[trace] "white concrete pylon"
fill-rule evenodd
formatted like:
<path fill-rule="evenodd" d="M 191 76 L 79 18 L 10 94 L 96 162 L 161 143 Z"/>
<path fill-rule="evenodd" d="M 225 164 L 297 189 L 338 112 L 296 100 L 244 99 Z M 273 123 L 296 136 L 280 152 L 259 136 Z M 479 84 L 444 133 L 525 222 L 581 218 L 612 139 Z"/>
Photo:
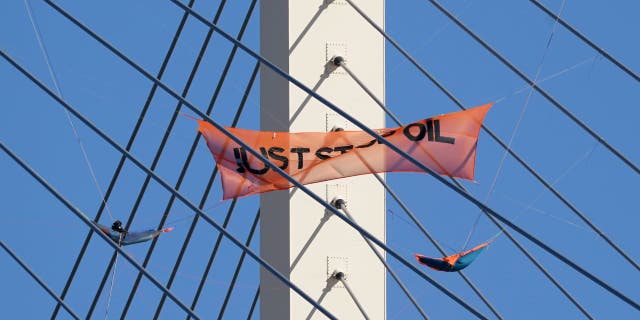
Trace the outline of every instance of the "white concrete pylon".
<path fill-rule="evenodd" d="M 261 2 L 261 54 L 284 70 L 372 128 L 384 128 L 385 115 L 347 74 L 334 64 L 332 59 L 339 57 L 349 62 L 349 66 L 376 95 L 384 101 L 384 39 L 377 33 L 343 0 L 269 0 Z M 382 264 L 356 231 L 304 194 L 292 189 L 267 193 L 261 196 L 261 256 L 340 319 L 362 319 L 362 313 L 353 302 L 343 284 L 332 276 L 337 269 L 348 275 L 350 288 L 357 297 L 363 308 L 372 319 L 384 319 L 386 315 L 386 273 Z M 307 131 L 330 131 L 335 128 L 355 130 L 353 125 L 268 69 L 261 68 L 261 130 L 298 132 Z M 356 221 L 379 239 L 385 240 L 385 191 L 373 176 L 366 175 L 310 185 L 311 190 L 330 201 L 337 195 L 347 201 Z M 325 317 L 266 272 L 261 272 L 261 319 L 321 319 Z M 357 3 L 379 26 L 384 26 L 384 0 L 362 0 Z"/>

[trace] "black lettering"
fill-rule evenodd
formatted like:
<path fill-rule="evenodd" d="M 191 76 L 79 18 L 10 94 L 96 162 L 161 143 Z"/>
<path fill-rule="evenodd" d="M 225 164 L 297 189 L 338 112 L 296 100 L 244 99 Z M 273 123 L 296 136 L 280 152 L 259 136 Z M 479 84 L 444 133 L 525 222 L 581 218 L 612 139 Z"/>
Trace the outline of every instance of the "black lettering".
<path fill-rule="evenodd" d="M 303 154 L 306 153 L 310 152 L 310 149 L 308 148 L 291 148 L 291 152 L 293 153 L 297 153 L 298 155 L 298 164 L 297 168 L 300 169 L 302 169 L 304 165 L 303 162 Z"/>
<path fill-rule="evenodd" d="M 392 130 L 385 132 L 381 134 L 381 137 L 386 138 L 392 135 L 397 131 L 395 130 Z M 382 144 L 382 141 L 380 140 L 378 140 L 378 144 Z"/>
<path fill-rule="evenodd" d="M 454 144 L 455 142 L 455 138 L 451 137 L 441 136 L 440 133 L 440 122 L 439 120 L 435 120 L 435 141 L 443 143 Z"/>
<path fill-rule="evenodd" d="M 355 148 L 366 148 L 371 146 L 375 144 L 376 143 L 376 139 L 375 139 L 365 144 L 356 146 Z M 395 130 L 391 130 L 381 134 L 381 137 L 385 138 L 390 136 L 394 134 L 397 131 Z M 377 143 L 379 144 L 383 143 L 379 140 L 377 140 Z"/>
<path fill-rule="evenodd" d="M 280 169 L 284 170 L 288 167 L 289 161 L 290 160 L 286 157 L 278 154 L 276 153 L 281 153 L 285 151 L 285 149 L 284 148 L 276 147 L 271 147 L 268 151 L 269 157 L 282 162 L 282 165 L 279 166 Z"/>
<path fill-rule="evenodd" d="M 369 142 L 368 143 L 356 146 L 356 148 L 366 148 L 371 146 L 376 143 L 376 139 L 374 139 Z"/>
<path fill-rule="evenodd" d="M 425 127 L 423 124 L 419 123 L 413 123 L 406 126 L 403 131 L 405 135 L 409 140 L 414 141 L 418 141 L 422 140 L 425 136 L 426 132 Z M 410 129 L 413 127 L 417 127 L 420 129 L 419 130 L 418 134 L 414 136 Z"/>
<path fill-rule="evenodd" d="M 396 130 L 392 130 L 385 132 L 381 134 L 382 135 L 380 136 L 385 138 L 390 136 L 394 134 L 395 134 Z"/>
<path fill-rule="evenodd" d="M 338 151 L 342 154 L 346 153 L 349 150 L 353 149 L 353 145 L 348 145 L 344 146 L 338 146 L 334 148 L 334 151 Z"/>
<path fill-rule="evenodd" d="M 238 166 L 239 167 L 235 170 L 240 173 L 244 173 L 246 171 L 242 163 L 240 153 L 240 149 L 244 149 L 242 148 L 234 148 L 233 150 L 236 163 Z"/>
<path fill-rule="evenodd" d="M 250 166 L 245 148 L 240 148 L 241 157 L 243 166 L 247 169 L 250 173 L 260 175 L 265 174 L 270 168 L 266 165 L 268 164 L 264 164 L 264 168 L 260 169 L 254 169 Z M 261 147 L 260 150 L 263 156 L 266 158 L 268 157 L 266 149 L 263 147 Z"/>
<path fill-rule="evenodd" d="M 428 141 L 434 141 L 434 135 L 433 124 L 433 120 L 429 119 L 427 119 L 426 122 L 428 137 Z"/>
<path fill-rule="evenodd" d="M 333 152 L 333 149 L 329 147 L 322 147 L 318 149 L 315 154 L 319 159 L 324 160 L 331 158 L 331 156 L 327 154 Z"/>

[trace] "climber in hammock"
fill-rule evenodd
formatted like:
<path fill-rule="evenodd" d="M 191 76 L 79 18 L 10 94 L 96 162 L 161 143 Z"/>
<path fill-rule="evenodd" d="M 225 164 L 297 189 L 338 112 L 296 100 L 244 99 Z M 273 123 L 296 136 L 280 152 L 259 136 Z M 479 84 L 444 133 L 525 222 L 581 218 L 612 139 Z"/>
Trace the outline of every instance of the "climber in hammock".
<path fill-rule="evenodd" d="M 477 246 L 469 250 L 441 258 L 432 258 L 417 254 L 415 256 L 418 262 L 431 268 L 439 271 L 452 272 L 456 272 L 465 268 L 471 264 L 489 244 L 489 242 Z"/>
<path fill-rule="evenodd" d="M 117 220 L 112 224 L 111 228 L 95 223 L 99 228 L 115 242 L 123 246 L 143 242 L 148 241 L 158 236 L 162 233 L 170 232 L 174 229 L 172 227 L 159 230 L 150 230 L 130 232 L 124 229 L 121 221 Z"/>

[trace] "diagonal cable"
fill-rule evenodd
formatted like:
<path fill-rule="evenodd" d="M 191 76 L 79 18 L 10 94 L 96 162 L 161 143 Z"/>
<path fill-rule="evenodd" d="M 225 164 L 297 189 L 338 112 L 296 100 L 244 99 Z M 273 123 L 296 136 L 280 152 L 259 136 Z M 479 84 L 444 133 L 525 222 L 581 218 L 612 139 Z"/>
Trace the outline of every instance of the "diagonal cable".
<path fill-rule="evenodd" d="M 259 288 L 257 289 L 255 294 L 248 314 L 246 320 L 251 320 L 256 305 L 259 297 L 259 292 L 260 292 Z"/>
<path fill-rule="evenodd" d="M 604 57 L 634 79 L 640 82 L 640 77 L 629 68 L 591 40 L 586 36 L 573 27 L 565 21 L 557 14 L 556 14 L 539 1 L 535 0 L 528 0 L 532 3 L 553 19 L 557 21 L 564 27 Z"/>
<path fill-rule="evenodd" d="M 53 298 L 75 319 L 80 320 L 81 318 L 75 313 L 73 309 L 64 302 L 42 279 L 21 259 L 0 239 L 0 245 L 22 268 Z M 0 140 L 0 144 L 2 143 Z"/>
<path fill-rule="evenodd" d="M 418 161 L 380 135 L 376 132 L 348 114 L 254 51 L 188 7 L 176 0 L 170 0 L 183 10 L 188 12 L 210 28 L 214 29 L 227 40 L 238 45 L 241 49 L 284 78 L 338 114 L 354 124 L 404 158 L 475 205 L 483 209 L 543 249 L 588 278 L 626 303 L 640 310 L 639 304 L 587 271 L 484 204 L 472 195 L 465 192 Z M 223 134 L 242 147 L 266 165 L 342 220 L 378 245 L 403 264 L 432 285 L 469 311 L 478 317 L 485 318 L 473 308 L 400 255 L 360 226 L 350 220 L 313 192 L 266 159 L 262 154 L 249 146 L 226 129 L 183 98 L 161 81 L 155 78 L 147 71 L 50 0 L 45 0 L 49 5 L 128 64 L 150 80 L 156 83 L 169 94 L 175 98 L 182 101 L 188 108 L 211 124 Z M 212 225 L 219 226 L 187 200 L 175 192 L 191 208 L 200 214 Z M 65 102 L 51 92 L 38 81 L 39 86 L 60 102 Z M 17 64 L 0 50 L 1 55 L 20 70 L 24 70 Z M 154 175 L 154 179 L 160 182 L 167 190 L 175 191 L 165 184 L 163 180 Z M 249 249 L 242 247 L 259 261 L 264 262 Z M 138 161 L 133 161 L 146 172 L 151 172 Z M 116 144 L 111 144 L 122 153 L 128 154 Z M 278 276 L 282 275 L 274 269 L 270 269 Z M 103 136 L 104 140 L 111 141 L 108 136 Z M 243 245 L 238 242 L 234 242 L 238 247 Z M 229 238 L 236 239 L 229 234 Z M 271 267 L 266 263 L 262 265 Z M 282 276 L 281 280 L 287 282 Z"/>
<path fill-rule="evenodd" d="M 184 204 L 190 209 L 200 216 L 209 224 L 223 234 L 234 244 L 246 252 L 261 265 L 261 267 L 272 274 L 284 284 L 297 293 L 304 299 L 330 319 L 337 319 L 330 312 L 320 305 L 296 285 L 289 280 L 281 273 L 252 250 L 247 247 L 232 234 L 192 203 L 183 195 L 172 187 L 167 182 L 152 171 L 139 160 L 121 146 L 112 138 L 97 127 L 68 103 L 57 95 L 49 88 L 2 50 L 0 50 L 0 56 L 2 57 L 30 80 L 71 113 L 93 131 L 102 139 L 119 152 L 123 154 L 136 166 L 144 172 L 149 175 L 166 190 L 174 195 Z M 157 80 L 158 85 L 164 89 L 174 97 L 180 100 L 194 112 L 219 126 L 226 131 L 225 129 L 181 97 L 175 92 L 168 89 L 165 84 Z M 138 270 L 145 270 L 134 259 L 124 254 L 127 259 L 139 267 Z M 167 289 L 154 278 L 152 281 L 164 291 L 170 293 Z M 125 253 L 112 241 L 108 242 L 118 249 L 120 254 Z M 102 232 L 98 232 L 101 237 L 108 239 Z M 174 298 L 171 294 L 168 296 L 175 301 L 180 301 Z M 94 231 L 99 230 L 92 224 L 91 226 Z M 232 136 L 233 139 L 240 141 L 237 137 Z M 186 308 L 185 311 L 190 309 Z M 191 316 L 197 318 L 197 316 Z"/>
<path fill-rule="evenodd" d="M 140 114 L 125 148 L 127 151 L 131 150 L 133 144 L 152 101 L 158 86 L 157 84 L 153 84 L 150 92 L 143 106 Z M 91 229 L 85 238 L 84 242 L 78 255 L 74 262 L 72 269 L 65 283 L 61 296 L 64 300 L 68 291 L 83 258 L 94 231 Z M 167 66 L 170 60 L 188 17 L 188 14 L 185 13 L 182 18 L 159 70 L 157 76 L 158 79 L 162 79 Z M 107 189 L 105 193 L 104 200 L 101 204 L 93 221 L 98 222 L 106 206 L 105 205 L 109 198 L 127 158 L 123 155 L 120 159 Z M 54 309 L 51 318 L 56 319 L 60 307 L 59 303 Z M 195 0 L 190 0 L 188 6 L 191 7 Z"/>
<path fill-rule="evenodd" d="M 229 301 L 234 288 L 246 255 L 246 253 L 242 252 L 237 265 L 236 266 L 230 285 L 225 296 L 224 300 L 217 318 L 218 320 L 222 320 L 226 309 L 226 307 Z M 254 220 L 246 240 L 245 244 L 248 248 L 250 246 L 252 239 L 260 218 L 260 209 L 256 213 Z"/>
<path fill-rule="evenodd" d="M 144 273 L 147 278 L 162 291 L 168 294 L 175 303 L 182 309 L 193 317 L 198 319 L 201 318 L 190 309 L 179 299 L 175 296 L 145 269 L 130 256 L 107 235 L 98 228 L 93 221 L 92 221 L 61 194 L 42 177 L 36 172 L 1 141 L 0 142 L 0 148 L 44 187 L 55 197 L 92 229 L 101 237 L 113 248 L 125 258 L 137 269 Z M 4 52 L 0 50 L 0 54 L 4 56 Z M 74 110 L 68 110 L 75 114 Z"/>
<path fill-rule="evenodd" d="M 29 0 L 24 0 L 25 6 L 39 46 L 52 81 L 58 95 L 64 97 L 61 90 L 58 79 L 54 71 L 48 51 L 43 41 L 40 29 L 33 14 Z M 68 123 L 78 144 L 84 161 L 88 169 L 91 178 L 97 190 L 99 195 L 103 202 L 111 219 L 114 220 L 113 216 L 108 205 L 104 199 L 104 193 L 98 181 L 92 164 L 84 146 L 84 144 L 76 127 L 71 118 L 71 116 L 68 112 L 64 112 Z"/>

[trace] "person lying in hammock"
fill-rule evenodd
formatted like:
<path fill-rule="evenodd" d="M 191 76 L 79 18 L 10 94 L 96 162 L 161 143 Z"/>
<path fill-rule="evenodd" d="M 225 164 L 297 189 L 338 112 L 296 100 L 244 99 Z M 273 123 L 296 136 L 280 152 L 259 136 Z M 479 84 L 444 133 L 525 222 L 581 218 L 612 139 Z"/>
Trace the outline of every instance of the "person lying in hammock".
<path fill-rule="evenodd" d="M 123 228 L 121 221 L 117 220 L 112 224 L 111 228 L 97 223 L 96 224 L 100 230 L 110 237 L 112 240 L 122 246 L 148 241 L 158 236 L 162 233 L 166 233 L 174 230 L 171 227 L 159 230 L 152 229 L 143 231 L 135 231 L 131 232 Z"/>
<path fill-rule="evenodd" d="M 469 250 L 441 258 L 433 258 L 417 254 L 415 256 L 419 263 L 439 271 L 454 272 L 460 271 L 470 265 L 489 244 L 490 243 L 484 243 Z"/>

